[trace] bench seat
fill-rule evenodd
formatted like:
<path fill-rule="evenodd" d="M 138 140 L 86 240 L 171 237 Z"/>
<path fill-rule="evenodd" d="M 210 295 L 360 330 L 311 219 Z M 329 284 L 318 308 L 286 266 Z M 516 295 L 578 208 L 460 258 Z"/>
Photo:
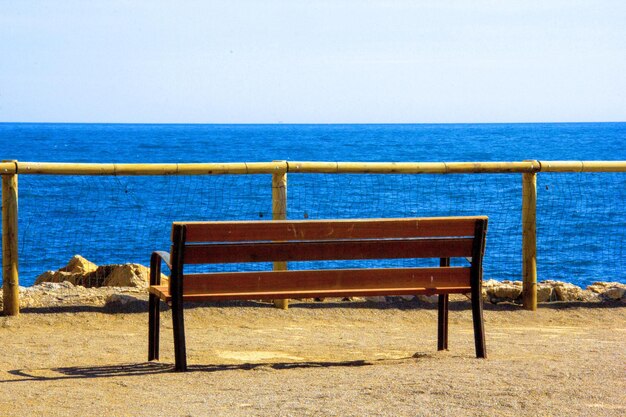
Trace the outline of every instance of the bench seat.
<path fill-rule="evenodd" d="M 446 268 L 401 268 L 326 270 L 302 270 L 236 273 L 192 274 L 186 276 L 187 284 L 182 300 L 195 301 L 245 300 L 270 300 L 286 298 L 307 298 L 394 295 L 426 295 L 460 293 L 467 293 L 471 292 L 470 279 L 470 268 L 448 267 Z M 163 301 L 171 302 L 171 293 L 168 285 L 150 286 L 149 291 Z M 383 286 L 377 281 L 382 281 L 387 285 Z"/>

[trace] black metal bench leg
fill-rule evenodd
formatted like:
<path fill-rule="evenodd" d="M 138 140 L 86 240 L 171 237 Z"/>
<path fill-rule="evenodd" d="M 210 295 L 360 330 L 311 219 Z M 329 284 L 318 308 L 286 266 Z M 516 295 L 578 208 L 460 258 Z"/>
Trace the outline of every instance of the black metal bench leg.
<path fill-rule="evenodd" d="M 485 236 L 487 228 L 487 219 L 475 222 L 475 235 L 472 250 L 470 277 L 471 293 L 471 301 L 473 322 L 476 354 L 477 358 L 487 358 L 486 352 L 483 313 L 482 280 L 482 263 L 485 247 Z"/>
<path fill-rule="evenodd" d="M 182 300 L 178 302 L 172 299 L 172 307 L 173 329 L 174 339 L 175 361 L 175 371 L 187 371 L 186 349 L 184 327 L 184 322 Z"/>
<path fill-rule="evenodd" d="M 148 361 L 159 359 L 160 319 L 160 300 L 155 294 L 149 294 L 149 331 L 148 340 L 149 344 L 148 349 Z"/>
<path fill-rule="evenodd" d="M 449 294 L 439 294 L 438 299 L 438 350 L 448 350 L 448 308 Z"/>
<path fill-rule="evenodd" d="M 448 349 L 448 308 L 449 294 L 439 294 L 438 299 L 438 349 L 439 351 Z M 440 258 L 440 267 L 450 267 L 450 258 Z"/>
<path fill-rule="evenodd" d="M 471 297 L 472 310 L 474 333 L 476 354 L 477 358 L 486 358 L 487 356 L 486 352 L 484 328 L 483 311 L 483 301 L 480 287 L 473 287 Z"/>

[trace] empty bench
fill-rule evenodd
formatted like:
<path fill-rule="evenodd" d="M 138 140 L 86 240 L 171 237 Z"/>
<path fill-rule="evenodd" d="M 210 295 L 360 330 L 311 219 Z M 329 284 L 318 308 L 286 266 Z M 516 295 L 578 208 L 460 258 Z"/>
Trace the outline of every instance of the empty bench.
<path fill-rule="evenodd" d="M 448 294 L 470 292 L 476 354 L 480 358 L 486 358 L 481 292 L 482 264 L 487 226 L 487 216 L 468 217 L 380 219 L 212 222 L 173 222 L 171 255 L 165 252 L 153 252 L 150 265 L 149 308 L 149 345 L 148 360 L 159 359 L 159 328 L 160 300 L 170 304 L 172 311 L 176 371 L 187 370 L 183 301 L 245 300 L 398 295 L 439 295 L 438 314 L 438 350 L 448 349 Z M 389 259 L 395 258 L 439 258 L 439 267 L 378 268 L 201 273 L 184 273 L 184 266 L 192 264 L 212 264 L 336 260 Z M 161 265 L 163 261 L 171 271 L 167 285 L 161 285 Z M 467 258 L 468 266 L 450 266 L 450 258 Z"/>

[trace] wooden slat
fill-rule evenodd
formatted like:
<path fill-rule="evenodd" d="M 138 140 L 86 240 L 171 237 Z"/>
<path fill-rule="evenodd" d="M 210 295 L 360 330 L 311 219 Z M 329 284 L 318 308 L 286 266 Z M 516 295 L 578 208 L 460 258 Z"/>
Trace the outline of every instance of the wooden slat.
<path fill-rule="evenodd" d="M 159 286 L 149 286 L 148 288 L 148 292 L 158 296 L 158 297 L 164 301 L 168 301 L 171 299 L 171 295 L 169 291 L 169 289 L 167 285 L 161 285 Z"/>
<path fill-rule="evenodd" d="M 178 222 L 174 224 L 184 224 L 187 230 L 186 237 L 188 242 L 228 242 L 264 240 L 270 241 L 274 240 L 283 241 L 306 240 L 345 239 L 362 239 L 428 237 L 473 236 L 475 221 L 484 217 L 443 217 L 441 218 L 378 219 L 323 220 L 281 221 L 211 222 Z"/>
<path fill-rule="evenodd" d="M 469 268 L 456 267 L 448 268 L 399 268 L 365 269 L 312 270 L 245 272 L 201 274 L 185 275 L 183 285 L 185 294 L 196 293 L 270 292 L 351 289 L 357 288 L 370 289 L 385 287 L 390 288 L 399 288 L 432 287 L 436 285 L 442 287 L 466 287 L 470 289 Z"/>
<path fill-rule="evenodd" d="M 464 287 L 452 287 L 440 288 L 437 287 L 433 288 L 404 288 L 400 289 L 394 288 L 366 289 L 338 290 L 314 291 L 291 291 L 281 292 L 251 293 L 198 294 L 189 294 L 183 296 L 184 300 L 189 301 L 213 301 L 236 300 L 266 300 L 287 299 L 310 298 L 338 297 L 373 296 L 408 295 L 423 295 L 446 294 L 465 294 L 471 291 Z M 167 302 L 171 301 L 171 296 L 165 292 L 157 295 L 163 300 Z"/>
<path fill-rule="evenodd" d="M 241 299 L 304 298 L 313 297 L 342 296 L 387 295 L 450 293 L 465 293 L 470 291 L 470 268 L 446 267 L 444 268 L 405 268 L 326 270 L 247 272 L 185 275 L 184 280 L 184 298 L 198 300 Z M 152 286 L 149 291 L 168 301 L 170 296 L 167 286 Z"/>
<path fill-rule="evenodd" d="M 375 259 L 410 258 L 430 258 L 467 257 L 471 256 L 473 238 L 458 238 L 454 239 L 407 239 L 323 241 L 246 243 L 191 245 L 185 247 L 184 263 L 191 264 L 290 261 L 335 260 Z"/>

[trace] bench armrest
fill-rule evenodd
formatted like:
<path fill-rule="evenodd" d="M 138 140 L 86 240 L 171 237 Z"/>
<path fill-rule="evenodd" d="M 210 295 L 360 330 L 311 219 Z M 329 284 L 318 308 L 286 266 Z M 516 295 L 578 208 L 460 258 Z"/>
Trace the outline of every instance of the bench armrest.
<path fill-rule="evenodd" d="M 150 285 L 160 285 L 161 277 L 161 262 L 164 262 L 171 272 L 170 253 L 163 251 L 156 251 L 152 253 L 150 263 Z"/>

